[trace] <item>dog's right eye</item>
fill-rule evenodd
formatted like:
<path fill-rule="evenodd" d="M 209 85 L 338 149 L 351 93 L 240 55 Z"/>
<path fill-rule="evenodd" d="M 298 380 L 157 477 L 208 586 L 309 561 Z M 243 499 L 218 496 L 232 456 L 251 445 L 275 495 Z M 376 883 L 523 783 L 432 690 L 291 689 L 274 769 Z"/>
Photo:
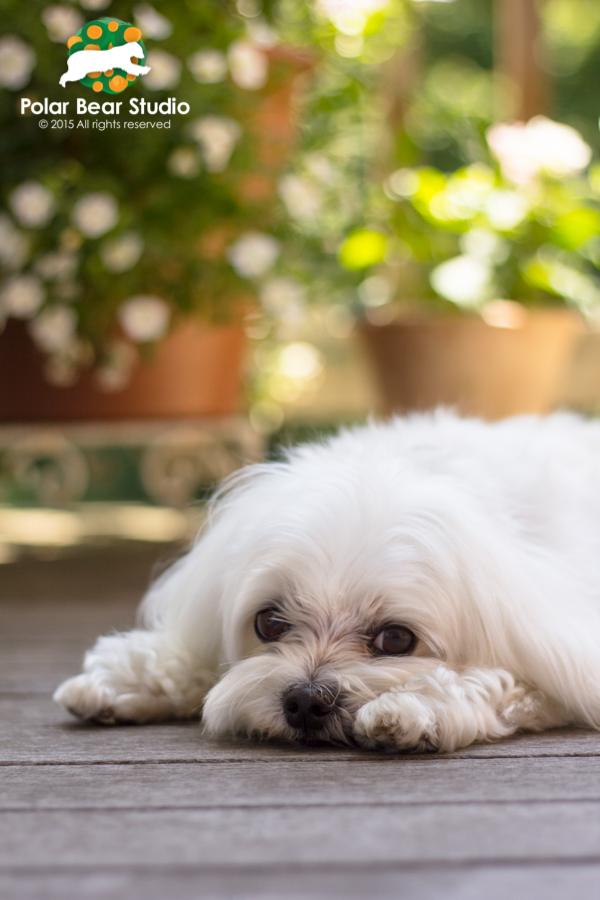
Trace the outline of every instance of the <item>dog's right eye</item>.
<path fill-rule="evenodd" d="M 257 613 L 255 620 L 255 632 L 262 642 L 273 642 L 278 641 L 283 634 L 288 631 L 290 626 L 281 618 L 278 610 L 274 608 L 266 608 Z"/>

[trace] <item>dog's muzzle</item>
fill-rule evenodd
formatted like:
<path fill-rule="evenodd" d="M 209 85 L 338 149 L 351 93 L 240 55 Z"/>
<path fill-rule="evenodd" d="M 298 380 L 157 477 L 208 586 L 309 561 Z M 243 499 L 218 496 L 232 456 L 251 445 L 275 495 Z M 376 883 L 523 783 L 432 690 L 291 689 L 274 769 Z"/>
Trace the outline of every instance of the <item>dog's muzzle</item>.
<path fill-rule="evenodd" d="M 284 695 L 282 700 L 285 719 L 290 726 L 296 730 L 300 731 L 305 739 L 312 739 L 320 737 L 330 724 L 338 709 L 338 705 L 334 696 L 314 684 L 301 684 L 292 688 Z"/>

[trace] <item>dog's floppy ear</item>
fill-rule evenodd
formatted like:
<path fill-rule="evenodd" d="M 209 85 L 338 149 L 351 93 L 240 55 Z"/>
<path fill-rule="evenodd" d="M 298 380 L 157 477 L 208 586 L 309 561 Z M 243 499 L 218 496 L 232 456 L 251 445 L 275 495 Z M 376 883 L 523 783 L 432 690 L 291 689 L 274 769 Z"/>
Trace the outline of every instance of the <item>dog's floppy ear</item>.
<path fill-rule="evenodd" d="M 222 591 L 223 563 L 223 544 L 227 542 L 228 523 L 222 520 L 203 533 L 186 555 L 172 565 L 155 581 L 142 601 L 138 614 L 139 626 L 152 631 L 165 634 L 189 653 L 195 664 L 216 675 L 221 659 L 222 627 L 222 612 L 220 606 Z"/>
<path fill-rule="evenodd" d="M 250 487 L 259 467 L 254 467 L 231 479 L 219 493 L 211 509 L 207 526 L 191 550 L 158 578 L 145 597 L 140 608 L 138 628 L 130 632 L 101 637 L 85 657 L 84 672 L 61 685 L 55 694 L 55 699 L 79 717 L 105 722 L 144 722 L 198 715 L 205 695 L 222 673 L 223 653 L 223 599 L 226 583 L 239 566 L 239 553 L 247 535 L 255 530 L 255 507 Z"/>
<path fill-rule="evenodd" d="M 142 602 L 139 615 L 141 627 L 165 633 L 187 651 L 197 663 L 216 675 L 221 674 L 223 633 L 223 598 L 226 593 L 236 593 L 231 581 L 240 568 L 240 561 L 255 533 L 265 472 L 273 466 L 254 465 L 239 471 L 226 480 L 211 502 L 205 526 L 190 551 L 159 577 Z"/>

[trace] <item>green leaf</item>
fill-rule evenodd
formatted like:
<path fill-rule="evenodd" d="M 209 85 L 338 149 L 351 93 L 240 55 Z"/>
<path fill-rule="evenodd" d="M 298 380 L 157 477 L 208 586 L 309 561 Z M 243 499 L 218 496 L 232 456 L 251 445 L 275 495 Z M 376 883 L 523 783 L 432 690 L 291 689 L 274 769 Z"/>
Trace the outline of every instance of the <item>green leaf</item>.
<path fill-rule="evenodd" d="M 559 245 L 567 249 L 577 249 L 584 241 L 600 232 L 600 215 L 598 211 L 587 208 L 580 208 L 559 216 L 552 230 L 553 237 Z"/>
<path fill-rule="evenodd" d="M 366 229 L 359 229 L 350 234 L 339 249 L 339 259 L 344 267 L 351 270 L 359 270 L 382 262 L 385 257 L 387 246 L 387 237 L 380 232 Z"/>

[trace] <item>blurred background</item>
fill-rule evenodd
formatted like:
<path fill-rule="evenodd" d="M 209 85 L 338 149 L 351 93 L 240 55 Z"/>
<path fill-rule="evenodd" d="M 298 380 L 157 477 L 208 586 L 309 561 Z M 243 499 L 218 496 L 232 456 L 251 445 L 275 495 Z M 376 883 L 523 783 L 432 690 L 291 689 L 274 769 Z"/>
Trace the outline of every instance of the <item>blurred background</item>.
<path fill-rule="evenodd" d="M 544 413 L 561 406 L 594 416 L 600 408 L 600 176 L 599 150 L 600 6 L 593 0 L 170 0 L 151 3 L 122 0 L 4 0 L 0 14 L 0 561 L 51 559 L 112 546 L 167 548 L 189 539 L 202 519 L 203 502 L 216 482 L 242 464 L 277 455 L 279 447 L 377 416 L 447 405 L 492 420 L 516 413 Z M 93 22 L 103 31 L 120 20 L 139 30 L 150 73 L 141 78 L 99 73 L 63 89 L 57 82 Z M 122 103 L 122 111 L 76 115 L 76 99 Z M 188 113 L 159 113 L 157 105 L 173 97 Z M 144 99 L 155 112 L 130 114 L 130 98 Z M 130 121 L 165 122 L 166 128 L 128 128 Z M 52 113 L 52 105 L 68 100 L 68 113 Z"/>

